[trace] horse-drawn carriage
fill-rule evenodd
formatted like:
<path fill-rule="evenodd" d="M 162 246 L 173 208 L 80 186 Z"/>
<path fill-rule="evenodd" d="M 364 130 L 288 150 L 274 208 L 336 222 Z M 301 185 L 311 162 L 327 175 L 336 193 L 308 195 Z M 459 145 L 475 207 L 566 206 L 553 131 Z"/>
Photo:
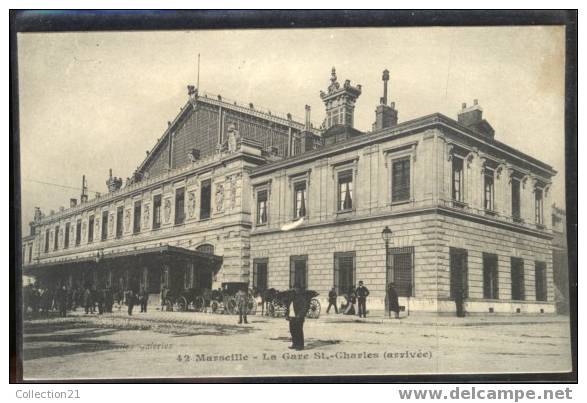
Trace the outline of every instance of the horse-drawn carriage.
<path fill-rule="evenodd" d="M 270 288 L 260 293 L 262 301 L 262 315 L 267 315 L 273 317 L 283 317 L 291 300 L 292 300 L 294 291 L 293 290 L 279 291 L 273 288 Z M 319 294 L 318 292 L 311 290 L 305 290 L 306 297 L 309 301 L 308 310 L 306 314 L 306 318 L 315 319 L 319 318 L 321 307 L 320 302 L 316 298 Z"/>
<path fill-rule="evenodd" d="M 168 291 L 164 301 L 163 305 L 167 311 L 190 311 L 232 314 L 238 314 L 237 305 L 236 292 L 243 287 L 246 287 L 246 283 L 225 283 L 222 288 L 216 290 L 202 289 L 195 289 L 193 288 L 177 292 Z M 247 305 L 248 309 L 247 314 L 252 315 L 256 314 L 257 304 L 251 292 L 249 292 Z"/>

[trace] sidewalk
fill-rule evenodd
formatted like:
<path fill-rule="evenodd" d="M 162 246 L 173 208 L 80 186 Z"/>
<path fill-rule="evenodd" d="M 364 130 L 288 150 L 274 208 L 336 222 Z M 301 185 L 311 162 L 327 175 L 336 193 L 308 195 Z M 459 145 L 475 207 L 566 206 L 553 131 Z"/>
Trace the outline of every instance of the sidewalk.
<path fill-rule="evenodd" d="M 375 311 L 366 318 L 336 314 L 321 314 L 320 319 L 307 319 L 307 323 L 326 324 L 342 324 L 365 323 L 398 326 L 479 326 L 502 325 L 522 325 L 569 322 L 569 318 L 565 316 L 545 315 L 498 315 L 469 316 L 462 318 L 451 316 L 438 315 L 433 313 L 412 313 L 409 317 L 403 312 L 399 320 L 385 317 L 383 311 L 379 312 Z M 100 318 L 106 320 L 113 317 L 120 318 L 125 318 L 133 322 L 142 322 L 175 323 L 205 325 L 232 325 L 237 326 L 237 315 L 212 314 L 197 312 L 165 312 L 157 310 L 151 310 L 147 313 L 134 312 L 132 316 L 128 316 L 124 309 L 120 311 L 116 310 L 112 314 L 96 315 L 84 315 L 82 311 L 72 312 L 67 316 L 83 318 Z M 259 315 L 249 315 L 249 323 L 262 326 L 277 321 L 283 321 L 283 318 L 274 318 Z"/>

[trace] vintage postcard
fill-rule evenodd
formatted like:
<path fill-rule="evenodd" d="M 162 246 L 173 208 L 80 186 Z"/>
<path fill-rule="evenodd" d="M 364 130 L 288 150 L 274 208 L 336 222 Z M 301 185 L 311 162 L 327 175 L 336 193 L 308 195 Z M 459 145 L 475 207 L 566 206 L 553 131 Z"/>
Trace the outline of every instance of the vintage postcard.
<path fill-rule="evenodd" d="M 352 28 L 29 33 L 17 34 L 22 213 L 23 379 L 192 378 L 357 375 L 552 373 L 571 371 L 571 357 L 565 203 L 565 30 L 563 26 Z"/>

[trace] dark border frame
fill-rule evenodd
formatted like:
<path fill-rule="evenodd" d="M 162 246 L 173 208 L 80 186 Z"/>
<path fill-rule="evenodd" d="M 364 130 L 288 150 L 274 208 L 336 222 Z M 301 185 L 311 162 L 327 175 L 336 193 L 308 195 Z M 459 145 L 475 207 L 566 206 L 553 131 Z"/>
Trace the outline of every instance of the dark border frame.
<path fill-rule="evenodd" d="M 10 118 L 10 180 L 9 184 L 10 264 L 10 383 L 259 383 L 461 383 L 525 383 L 532 382 L 577 383 L 577 191 L 577 161 L 578 69 L 577 64 L 578 10 L 302 10 L 48 10 L 10 10 L 9 17 L 10 47 Z M 164 379 L 156 378 L 131 380 L 126 379 L 92 380 L 22 381 L 22 315 L 18 307 L 21 303 L 20 248 L 22 231 L 20 196 L 20 164 L 17 37 L 18 32 L 114 31 L 209 29 L 292 28 L 372 27 L 457 26 L 489 26 L 565 25 L 566 31 L 565 116 L 566 197 L 567 233 L 569 268 L 571 340 L 573 370 L 567 373 L 521 374 L 430 375 L 328 376 L 232 378 Z"/>

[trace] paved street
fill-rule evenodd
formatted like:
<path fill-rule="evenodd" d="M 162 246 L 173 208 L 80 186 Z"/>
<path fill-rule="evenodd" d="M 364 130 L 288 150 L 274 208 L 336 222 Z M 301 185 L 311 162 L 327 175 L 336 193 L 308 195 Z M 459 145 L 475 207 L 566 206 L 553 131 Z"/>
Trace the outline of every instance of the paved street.
<path fill-rule="evenodd" d="M 288 349 L 289 342 L 288 323 L 283 319 L 252 316 L 249 325 L 237 326 L 235 316 L 154 311 L 147 314 L 137 313 L 130 318 L 123 311 L 101 316 L 76 313 L 65 319 L 54 318 L 26 321 L 24 327 L 24 375 L 27 379 L 157 377 L 314 375 L 353 374 L 407 374 L 493 372 L 542 372 L 565 371 L 571 367 L 569 329 L 568 319 L 563 317 L 470 317 L 463 319 L 422 315 L 414 315 L 398 321 L 375 317 L 364 320 L 332 314 L 316 320 L 307 320 L 305 326 L 306 350 L 298 353 Z"/>

